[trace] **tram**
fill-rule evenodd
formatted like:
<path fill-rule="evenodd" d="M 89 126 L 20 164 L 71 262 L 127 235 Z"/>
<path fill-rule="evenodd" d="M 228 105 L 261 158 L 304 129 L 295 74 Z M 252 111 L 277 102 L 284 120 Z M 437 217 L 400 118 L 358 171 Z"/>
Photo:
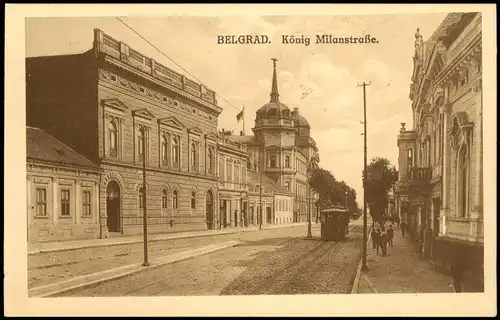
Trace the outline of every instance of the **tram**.
<path fill-rule="evenodd" d="M 350 217 L 350 213 L 345 207 L 339 206 L 332 206 L 321 210 L 320 214 L 321 228 L 321 239 L 328 241 L 337 241 L 345 239 L 348 234 Z"/>

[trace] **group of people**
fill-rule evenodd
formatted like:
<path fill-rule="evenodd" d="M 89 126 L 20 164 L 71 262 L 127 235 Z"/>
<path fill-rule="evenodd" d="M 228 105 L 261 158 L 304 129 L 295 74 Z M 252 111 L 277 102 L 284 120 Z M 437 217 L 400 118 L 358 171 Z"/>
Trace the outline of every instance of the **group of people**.
<path fill-rule="evenodd" d="M 393 226 L 391 223 L 387 229 L 382 225 L 382 229 L 377 229 L 374 227 L 372 227 L 371 236 L 372 241 L 373 249 L 376 249 L 377 255 L 387 256 L 388 252 L 388 247 L 394 247 L 394 231 Z"/>

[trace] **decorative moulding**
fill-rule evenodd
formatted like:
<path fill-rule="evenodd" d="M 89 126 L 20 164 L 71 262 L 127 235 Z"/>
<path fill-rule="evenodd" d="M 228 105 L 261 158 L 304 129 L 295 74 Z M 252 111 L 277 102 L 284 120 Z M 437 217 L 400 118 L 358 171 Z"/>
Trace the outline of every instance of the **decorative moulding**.
<path fill-rule="evenodd" d="M 58 181 L 59 183 L 59 185 L 66 185 L 70 186 L 74 184 L 74 180 L 62 179 Z"/>
<path fill-rule="evenodd" d="M 95 184 L 93 182 L 87 181 L 82 181 L 81 184 L 82 187 L 91 187 Z"/>
<path fill-rule="evenodd" d="M 135 117 L 139 117 L 147 120 L 151 120 L 155 118 L 155 117 L 148 109 L 145 108 L 141 109 L 132 111 L 132 115 Z"/>
<path fill-rule="evenodd" d="M 120 111 L 124 112 L 124 111 L 128 110 L 128 107 L 122 102 L 118 99 L 103 99 L 102 101 L 102 105 L 105 107 L 107 107 Z"/>
<path fill-rule="evenodd" d="M 33 180 L 34 183 L 39 184 L 49 184 L 51 180 L 51 178 L 34 177 Z"/>
<path fill-rule="evenodd" d="M 217 141 L 217 134 L 216 134 L 212 132 L 211 132 L 207 134 L 205 134 L 205 139 L 208 140 Z"/>
<path fill-rule="evenodd" d="M 178 130 L 184 130 L 186 126 L 175 117 L 173 116 L 170 117 L 162 118 L 158 120 L 158 124 L 161 125 L 167 126 Z"/>
<path fill-rule="evenodd" d="M 190 128 L 188 131 L 188 133 L 194 135 L 198 136 L 202 136 L 203 134 L 203 132 L 197 127 L 193 127 L 195 128 Z"/>

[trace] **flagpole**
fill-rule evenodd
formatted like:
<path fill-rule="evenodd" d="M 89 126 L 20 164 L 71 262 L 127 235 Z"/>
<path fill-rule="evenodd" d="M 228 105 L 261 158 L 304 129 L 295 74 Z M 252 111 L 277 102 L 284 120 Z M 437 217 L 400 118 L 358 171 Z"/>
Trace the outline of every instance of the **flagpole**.
<path fill-rule="evenodd" d="M 245 116 L 244 109 L 245 111 L 245 106 L 243 106 L 243 117 L 242 115 L 243 119 L 243 135 L 244 135 L 246 134 L 245 129 Z"/>

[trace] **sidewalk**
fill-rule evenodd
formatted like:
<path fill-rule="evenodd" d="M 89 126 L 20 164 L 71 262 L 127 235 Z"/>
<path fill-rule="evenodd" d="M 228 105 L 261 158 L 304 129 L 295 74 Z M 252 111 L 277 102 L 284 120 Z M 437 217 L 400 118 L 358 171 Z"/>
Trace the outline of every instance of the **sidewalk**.
<path fill-rule="evenodd" d="M 434 270 L 429 262 L 423 259 L 417 254 L 415 254 L 415 248 L 408 238 L 403 238 L 399 235 L 396 235 L 394 241 L 394 247 L 388 248 L 388 256 L 377 256 L 375 251 L 369 242 L 368 247 L 367 264 L 369 271 L 360 273 L 359 284 L 356 293 L 360 294 L 367 293 L 450 293 L 454 292 L 452 285 L 452 279 L 448 276 Z"/>
<path fill-rule="evenodd" d="M 143 243 L 143 235 L 139 235 L 115 237 L 104 239 L 90 239 L 74 240 L 55 242 L 33 243 L 28 243 L 28 255 L 34 255 L 42 253 L 89 248 L 139 243 Z M 188 238 L 232 234 L 240 232 L 244 232 L 259 231 L 259 226 L 250 226 L 252 227 L 238 228 L 235 227 L 218 230 L 194 231 L 188 232 L 153 234 L 148 235 L 148 242 L 161 241 Z M 292 227 L 297 227 L 307 225 L 307 223 L 293 223 L 295 224 L 267 225 L 263 225 L 261 228 L 265 230 Z"/>
<path fill-rule="evenodd" d="M 64 280 L 44 285 L 29 288 L 28 293 L 30 297 L 49 297 L 94 285 L 104 282 L 124 277 L 133 274 L 146 271 L 169 264 L 185 260 L 194 257 L 236 246 L 239 243 L 236 241 L 230 241 L 222 243 L 215 244 L 176 253 L 160 257 L 150 260 L 150 266 L 145 267 L 140 263 L 134 263 L 92 273 L 66 278 Z"/>

